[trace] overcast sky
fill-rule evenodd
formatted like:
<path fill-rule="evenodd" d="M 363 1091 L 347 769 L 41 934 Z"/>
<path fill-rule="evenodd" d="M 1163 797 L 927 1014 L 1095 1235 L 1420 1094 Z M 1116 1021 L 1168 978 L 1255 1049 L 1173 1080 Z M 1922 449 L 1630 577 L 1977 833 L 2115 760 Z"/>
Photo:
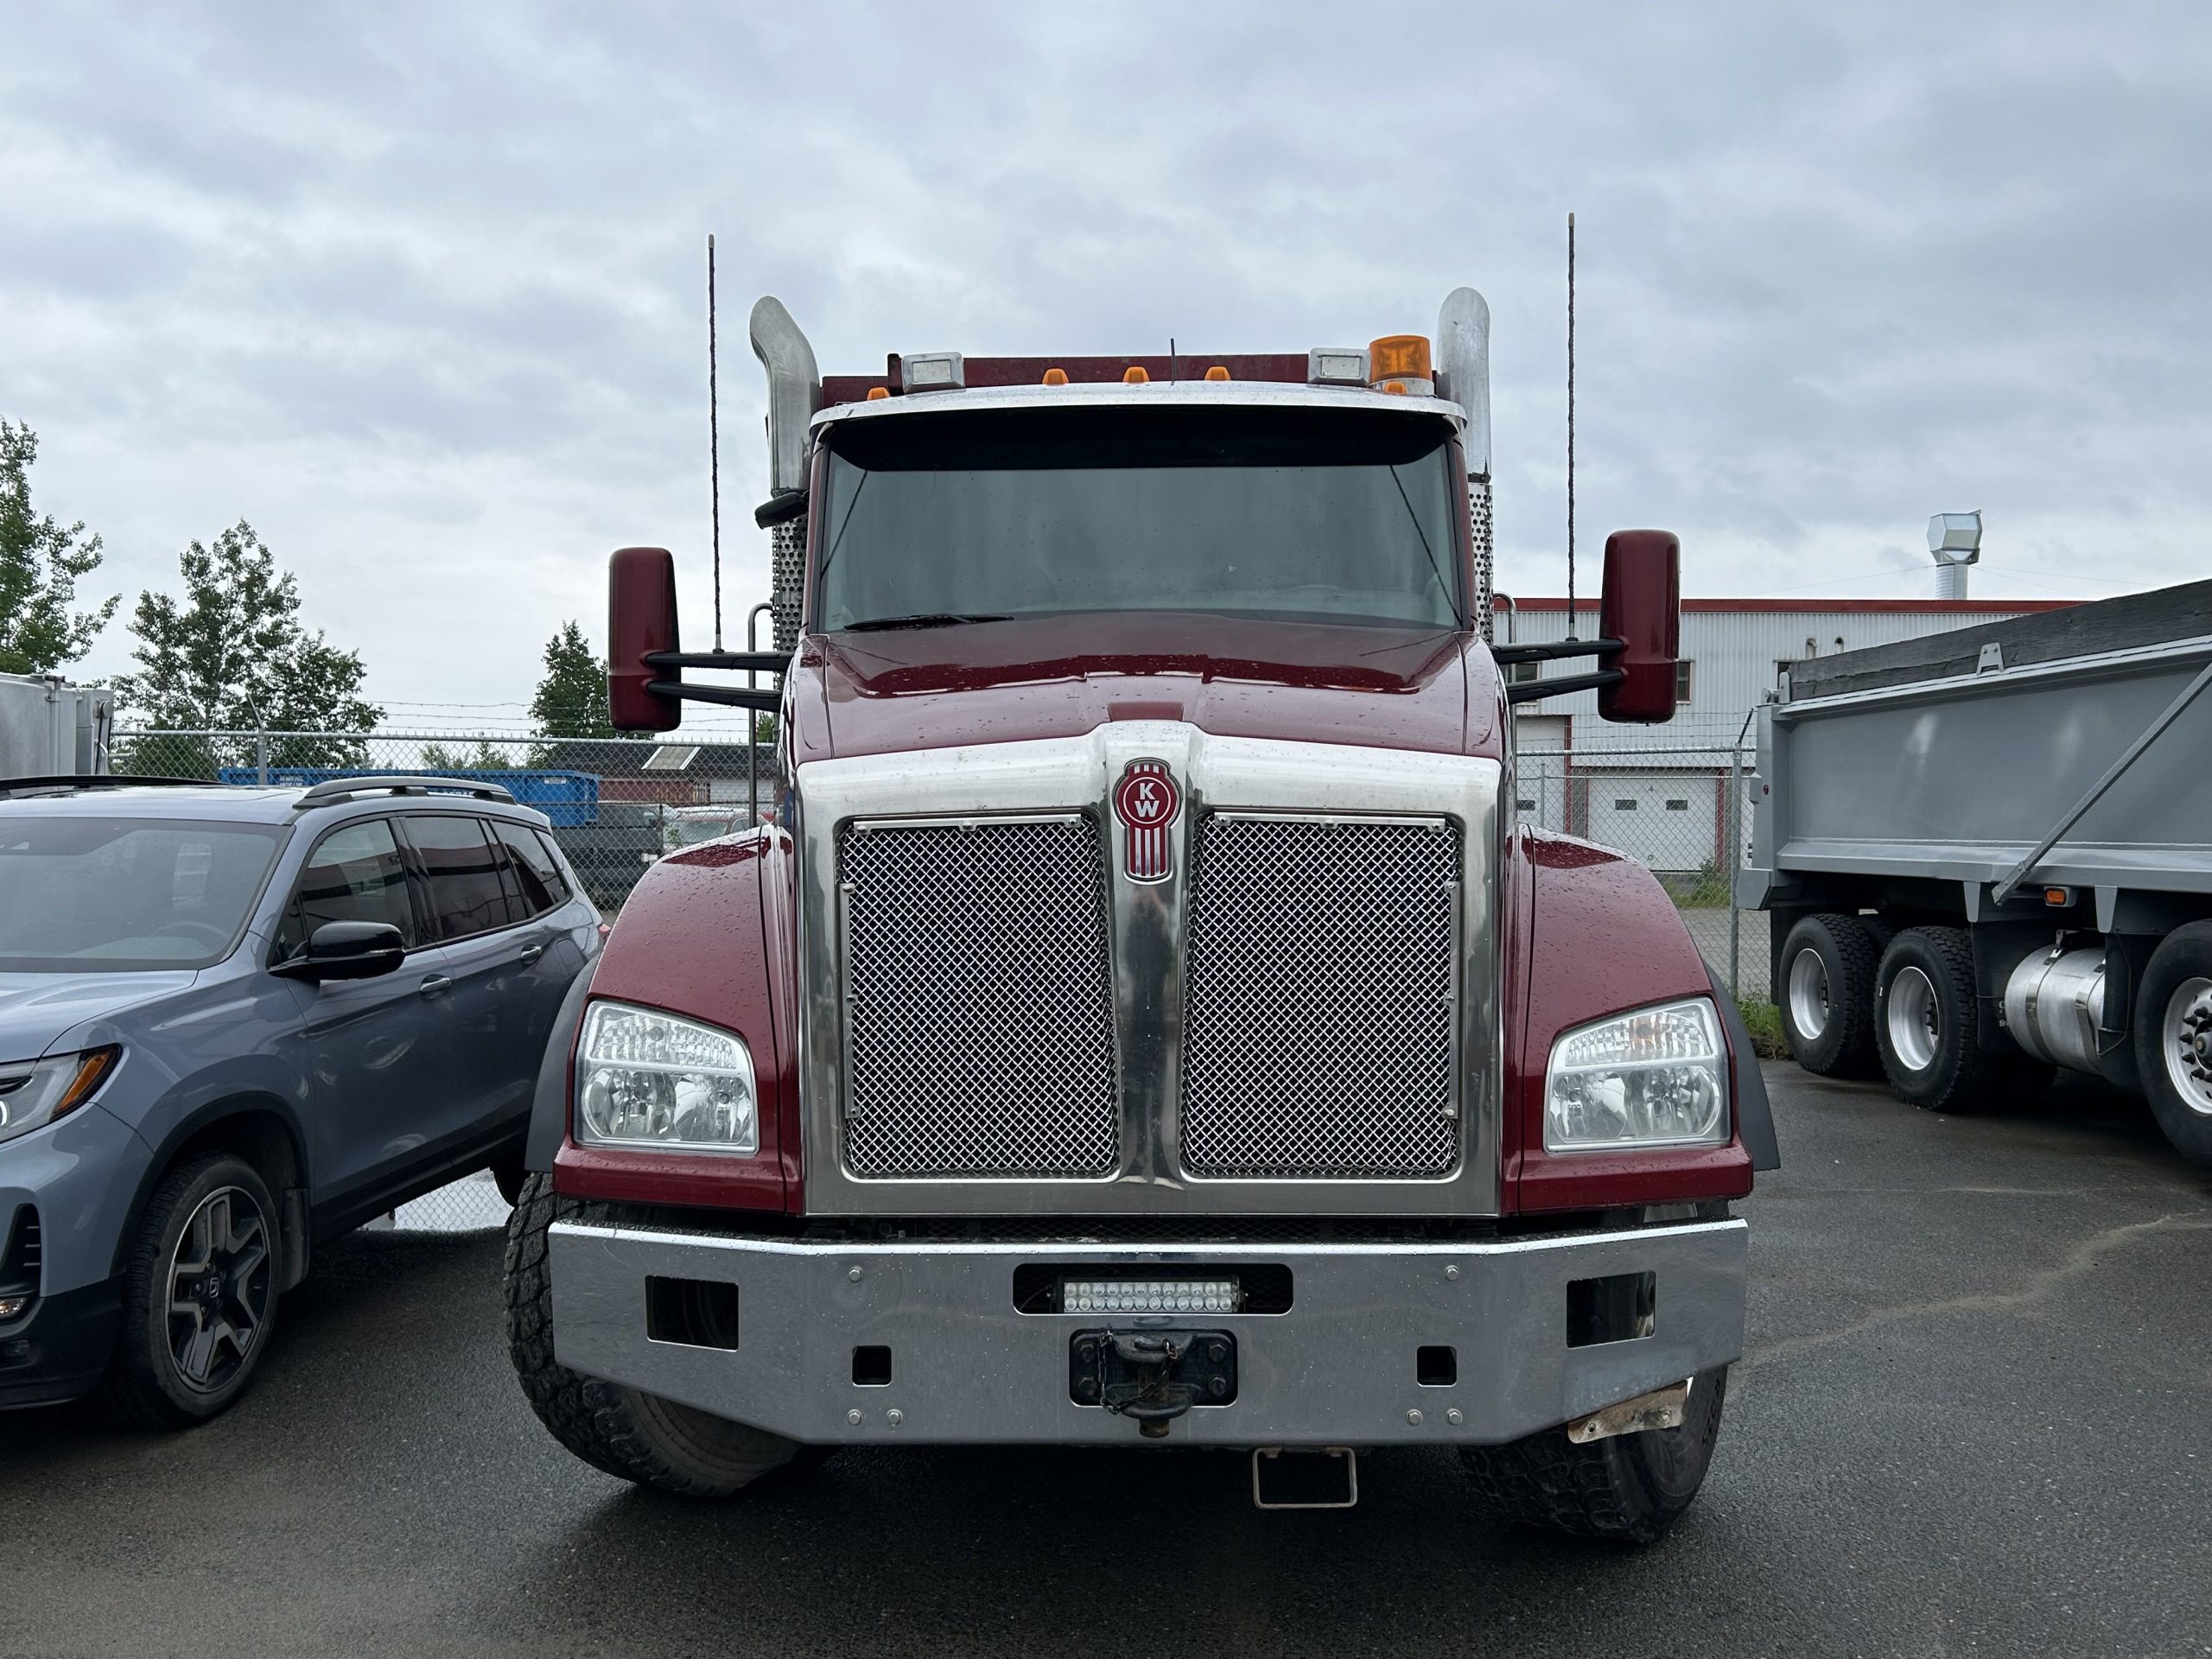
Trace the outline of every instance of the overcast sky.
<path fill-rule="evenodd" d="M 784 298 L 830 372 L 866 372 L 893 349 L 1008 353 L 1291 350 L 1433 328 L 1445 292 L 1472 283 L 1492 305 L 1501 586 L 1530 594 L 1564 588 L 1563 218 L 1577 210 L 1580 240 L 1578 499 L 1587 582 L 1606 528 L 1656 523 L 1681 531 L 1692 594 L 1928 595 L 1927 515 L 1979 506 L 1988 523 L 1977 597 L 2097 596 L 2211 571 L 2212 6 L 2172 5 L 370 5 L 10 6 L 0 67 L 0 412 L 40 432 L 37 504 L 105 537 L 96 588 L 126 599 L 86 671 L 126 666 L 124 618 L 141 588 L 175 583 L 177 550 L 245 517 L 299 578 L 308 621 L 365 655 L 390 724 L 519 724 L 546 638 L 569 616 L 603 636 L 605 554 L 633 541 L 677 550 L 690 645 L 709 632 L 703 238 L 719 237 L 725 591 L 730 616 L 765 594 L 763 391 L 742 325 L 759 293 Z"/>

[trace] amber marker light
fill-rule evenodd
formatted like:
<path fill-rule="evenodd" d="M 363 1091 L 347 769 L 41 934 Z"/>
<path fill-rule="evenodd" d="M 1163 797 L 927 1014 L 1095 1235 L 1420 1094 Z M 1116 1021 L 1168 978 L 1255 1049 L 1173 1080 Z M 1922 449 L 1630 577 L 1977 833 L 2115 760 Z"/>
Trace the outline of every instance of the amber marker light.
<path fill-rule="evenodd" d="M 1149 384 L 1149 376 L 1147 371 L 1141 365 L 1132 365 L 1125 370 L 1122 378 L 1123 383 L 1127 385 L 1140 385 Z"/>
<path fill-rule="evenodd" d="M 1042 377 L 1042 385 L 1050 387 L 1065 386 L 1068 383 L 1068 376 L 1064 369 L 1055 366 L 1046 368 Z"/>
<path fill-rule="evenodd" d="M 1230 372 L 1224 365 L 1217 365 L 1208 368 L 1204 378 L 1207 382 L 1217 383 L 1228 382 L 1231 378 Z"/>
<path fill-rule="evenodd" d="M 880 385 L 869 387 L 866 396 L 867 401 L 875 401 L 888 398 L 891 394 L 887 387 Z"/>

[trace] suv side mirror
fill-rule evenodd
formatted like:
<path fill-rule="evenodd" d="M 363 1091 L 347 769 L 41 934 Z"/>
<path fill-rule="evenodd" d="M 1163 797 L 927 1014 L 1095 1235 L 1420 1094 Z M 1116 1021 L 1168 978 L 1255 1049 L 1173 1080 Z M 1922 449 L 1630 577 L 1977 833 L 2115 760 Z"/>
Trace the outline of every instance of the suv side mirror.
<path fill-rule="evenodd" d="M 1656 723 L 1670 721 L 1675 713 L 1680 631 L 1679 540 L 1673 533 L 1652 529 L 1612 532 L 1605 543 L 1599 635 L 1623 642 L 1623 648 L 1606 661 L 1606 667 L 1621 671 L 1622 679 L 1599 690 L 1599 713 L 1608 721 Z"/>
<path fill-rule="evenodd" d="M 677 696 L 652 690 L 653 683 L 681 681 L 681 667 L 664 671 L 645 662 L 646 656 L 678 651 L 677 609 L 672 556 L 665 548 L 629 547 L 614 551 L 610 562 L 610 594 L 608 682 L 611 722 L 619 730 L 664 732 L 681 723 L 681 703 Z"/>
<path fill-rule="evenodd" d="M 393 972 L 400 967 L 405 954 L 404 940 L 397 926 L 385 923 L 359 921 L 334 921 L 316 927 L 303 954 L 271 967 L 270 973 L 319 983 L 327 981 L 366 979 Z"/>

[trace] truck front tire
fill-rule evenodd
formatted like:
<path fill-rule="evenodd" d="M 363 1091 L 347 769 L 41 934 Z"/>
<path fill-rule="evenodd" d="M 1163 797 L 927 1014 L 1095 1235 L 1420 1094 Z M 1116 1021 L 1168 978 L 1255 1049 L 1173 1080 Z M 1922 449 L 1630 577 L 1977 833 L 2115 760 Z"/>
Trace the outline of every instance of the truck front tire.
<path fill-rule="evenodd" d="M 1862 1076 L 1875 1069 L 1876 1050 L 1872 1025 L 1874 991 L 1880 947 L 1861 918 L 1837 913 L 1803 916 L 1788 932 L 1776 971 L 1776 996 L 1784 1034 L 1794 1058 L 1802 1068 L 1821 1076 Z"/>
<path fill-rule="evenodd" d="M 554 1357 L 548 1229 L 554 1219 L 577 1206 L 554 1196 L 547 1176 L 531 1173 L 524 1181 L 508 1225 L 505 1280 L 511 1357 L 524 1393 L 539 1420 L 571 1452 L 609 1474 L 664 1491 L 689 1497 L 727 1498 L 762 1484 L 768 1477 L 820 1461 L 799 1443 L 562 1367 Z"/>
<path fill-rule="evenodd" d="M 1569 1441 L 1564 1425 L 1502 1446 L 1464 1447 L 1461 1458 L 1479 1491 L 1492 1505 L 1516 1521 L 1579 1536 L 1646 1544 L 1658 1541 L 1689 1506 L 1702 1484 L 1716 1442 L 1725 1402 L 1726 1368 L 1722 1366 L 1694 1377 L 1681 1427 L 1630 1433 L 1584 1444 Z"/>
<path fill-rule="evenodd" d="M 2192 1162 L 2212 1166 L 2212 922 L 2197 922 L 2177 929 L 2160 944 L 2147 964 L 2136 1001 L 2134 1046 L 2142 1089 L 2166 1138 Z"/>

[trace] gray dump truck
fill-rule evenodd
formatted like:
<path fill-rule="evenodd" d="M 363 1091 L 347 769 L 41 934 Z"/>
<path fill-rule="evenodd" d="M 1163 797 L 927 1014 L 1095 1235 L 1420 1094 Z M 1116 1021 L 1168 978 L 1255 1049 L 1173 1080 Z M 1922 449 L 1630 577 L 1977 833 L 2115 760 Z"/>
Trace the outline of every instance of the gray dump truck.
<path fill-rule="evenodd" d="M 1930 1109 L 1959 1110 L 2049 1082 L 2054 1067 L 2085 1072 L 2146 1096 L 2165 1135 L 2192 1160 L 2212 1161 L 2212 583 L 2203 581 L 1793 664 L 1779 700 L 1760 710 L 1751 861 L 1737 877 L 1738 902 L 1771 913 L 1773 994 L 1795 1058 L 1819 1074 L 1883 1071 L 1901 1097 Z"/>

